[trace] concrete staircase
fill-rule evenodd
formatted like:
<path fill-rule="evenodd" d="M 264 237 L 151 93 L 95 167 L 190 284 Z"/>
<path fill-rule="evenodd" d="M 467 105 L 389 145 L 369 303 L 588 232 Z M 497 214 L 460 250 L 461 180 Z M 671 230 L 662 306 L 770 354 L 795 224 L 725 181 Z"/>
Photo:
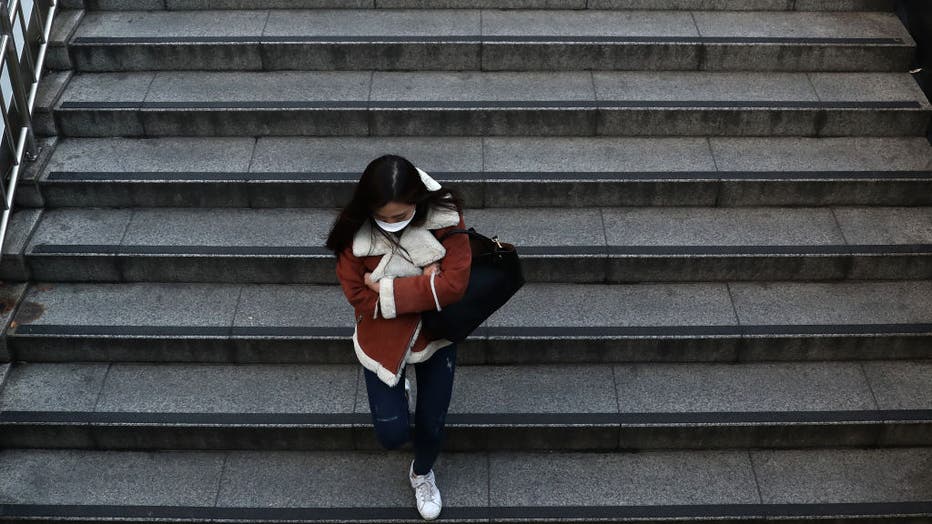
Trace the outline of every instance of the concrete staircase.
<path fill-rule="evenodd" d="M 382 153 L 399 153 L 467 196 L 466 224 L 520 245 L 529 282 L 518 295 L 460 347 L 445 449 L 435 467 L 445 506 L 440 518 L 467 521 L 733 521 L 932 522 L 932 148 L 924 137 L 932 108 L 907 72 L 916 46 L 884 0 L 65 0 L 52 43 L 36 123 L 46 148 L 22 181 L 2 260 L 0 373 L 0 521 L 419 522 L 406 476 L 411 451 L 382 451 L 373 434 L 362 371 L 351 350 L 352 312 L 335 280 L 333 256 L 321 247 L 331 222 L 367 162 Z"/>

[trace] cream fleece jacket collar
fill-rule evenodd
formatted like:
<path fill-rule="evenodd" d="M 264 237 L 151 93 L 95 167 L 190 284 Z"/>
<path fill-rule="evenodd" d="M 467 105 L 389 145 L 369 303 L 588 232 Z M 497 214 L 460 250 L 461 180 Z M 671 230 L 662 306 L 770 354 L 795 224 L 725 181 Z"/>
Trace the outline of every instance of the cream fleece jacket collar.
<path fill-rule="evenodd" d="M 423 267 L 444 257 L 446 252 L 443 246 L 429 230 L 458 225 L 459 221 L 459 213 L 455 210 L 435 206 L 431 206 L 424 224 L 419 226 L 409 225 L 402 232 L 398 243 L 406 249 L 412 261 L 408 262 L 403 253 L 392 253 L 392 244 L 382 236 L 380 232 L 374 231 L 371 220 L 364 223 L 355 234 L 353 241 L 353 254 L 358 257 L 389 254 L 390 256 L 382 258 L 372 273 L 372 280 L 377 281 L 384 277 L 416 276 L 422 274 Z"/>

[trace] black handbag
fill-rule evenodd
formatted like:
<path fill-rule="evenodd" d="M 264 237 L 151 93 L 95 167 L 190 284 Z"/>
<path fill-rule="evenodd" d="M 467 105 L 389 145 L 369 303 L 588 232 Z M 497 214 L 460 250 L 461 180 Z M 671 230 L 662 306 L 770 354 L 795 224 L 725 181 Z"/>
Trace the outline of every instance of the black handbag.
<path fill-rule="evenodd" d="M 442 242 L 448 235 L 461 233 L 469 235 L 472 257 L 469 280 L 464 296 L 460 301 L 446 306 L 441 311 L 431 310 L 422 312 L 422 328 L 434 338 L 444 338 L 453 342 L 459 342 L 463 340 L 513 296 L 525 283 L 518 252 L 513 244 L 500 242 L 496 236 L 489 238 L 477 232 L 471 227 L 467 229 L 455 229 L 448 232 L 438 240 Z"/>

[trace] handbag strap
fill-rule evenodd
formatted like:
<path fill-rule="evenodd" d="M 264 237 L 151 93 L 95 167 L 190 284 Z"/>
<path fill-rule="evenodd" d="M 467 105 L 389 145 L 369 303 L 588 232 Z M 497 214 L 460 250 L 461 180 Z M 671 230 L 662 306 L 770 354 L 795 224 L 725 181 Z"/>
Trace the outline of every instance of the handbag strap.
<path fill-rule="evenodd" d="M 470 227 L 469 229 L 454 229 L 449 231 L 439 238 L 440 243 L 451 234 L 464 233 L 471 235 L 469 236 L 478 237 L 488 244 L 493 245 L 492 250 L 495 251 L 503 249 L 503 247 L 497 237 L 497 235 L 490 238 L 476 231 L 474 227 Z"/>
<path fill-rule="evenodd" d="M 466 229 L 461 229 L 457 228 L 459 229 L 454 229 L 447 232 L 438 239 L 441 243 L 445 239 L 452 234 L 462 233 L 466 233 L 468 234 L 475 231 L 474 228 Z"/>

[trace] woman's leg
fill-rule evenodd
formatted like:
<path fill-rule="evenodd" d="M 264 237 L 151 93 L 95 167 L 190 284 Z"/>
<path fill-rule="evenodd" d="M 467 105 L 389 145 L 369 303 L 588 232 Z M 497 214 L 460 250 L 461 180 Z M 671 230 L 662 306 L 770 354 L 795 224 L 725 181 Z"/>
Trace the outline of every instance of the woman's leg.
<path fill-rule="evenodd" d="M 417 405 L 415 411 L 415 421 L 414 444 L 415 450 L 414 473 L 419 475 L 428 473 L 440 451 L 444 432 L 445 419 L 451 398 L 456 360 L 456 343 L 438 349 L 427 361 L 415 363 L 417 379 Z"/>
<path fill-rule="evenodd" d="M 392 388 L 380 380 L 375 373 L 367 369 L 363 368 L 374 429 L 378 440 L 385 449 L 394 449 L 401 446 L 411 438 L 407 399 L 404 394 L 404 377 Z"/>

